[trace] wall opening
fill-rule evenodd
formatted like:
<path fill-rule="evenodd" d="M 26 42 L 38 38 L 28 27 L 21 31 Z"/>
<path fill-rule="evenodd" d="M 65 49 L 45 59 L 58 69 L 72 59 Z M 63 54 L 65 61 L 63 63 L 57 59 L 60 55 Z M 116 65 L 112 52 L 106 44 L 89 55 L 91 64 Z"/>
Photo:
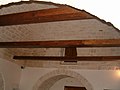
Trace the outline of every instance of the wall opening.
<path fill-rule="evenodd" d="M 88 90 L 94 90 L 92 86 L 88 81 L 87 79 L 86 79 L 78 73 L 74 71 L 63 69 L 59 69 L 54 71 L 53 71 L 49 73 L 48 73 L 40 78 L 36 83 L 33 88 L 33 90 L 50 90 L 51 87 L 57 82 L 62 79 L 70 77 L 71 78 L 73 78 L 79 81 L 81 85 L 87 89 Z"/>

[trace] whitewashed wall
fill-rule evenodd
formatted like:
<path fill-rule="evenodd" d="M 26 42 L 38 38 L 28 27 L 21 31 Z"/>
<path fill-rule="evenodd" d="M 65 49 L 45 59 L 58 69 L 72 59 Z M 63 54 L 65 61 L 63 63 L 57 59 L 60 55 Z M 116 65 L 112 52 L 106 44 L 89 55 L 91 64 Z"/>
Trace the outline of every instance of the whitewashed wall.
<path fill-rule="evenodd" d="M 93 86 L 94 90 L 98 90 L 111 89 L 120 89 L 119 82 L 120 84 L 120 75 L 118 75 L 118 71 L 110 70 L 78 70 L 72 69 L 72 71 L 74 71 L 78 73 L 88 80 L 91 84 Z M 50 73 L 52 71 L 56 70 L 55 68 L 51 69 L 46 68 L 42 69 L 38 68 L 25 68 L 24 70 L 23 68 L 22 75 L 20 85 L 20 90 L 33 90 L 33 87 L 39 79 L 41 77 L 48 73 Z M 58 88 L 58 84 L 55 86 L 51 87 L 51 88 L 55 87 L 54 88 Z M 60 85 L 61 81 L 60 83 L 58 82 L 61 87 L 61 83 Z M 52 89 L 51 89 L 49 90 L 54 90 Z M 62 86 L 61 89 L 62 90 Z M 59 89 L 55 89 L 57 90 Z M 49 75 L 48 76 L 49 78 Z"/>
<path fill-rule="evenodd" d="M 20 84 L 20 90 L 32 90 L 32 89 L 34 85 L 37 81 L 38 80 L 40 80 L 38 79 L 49 72 L 53 71 L 54 70 L 56 69 L 48 69 L 34 68 L 26 68 L 22 70 L 22 72 Z"/>
<path fill-rule="evenodd" d="M 73 78 L 69 77 L 65 78 L 64 78 L 55 83 L 50 89 L 51 90 L 64 90 L 64 86 L 71 86 L 82 87 L 83 85 L 77 80 Z"/>
<path fill-rule="evenodd" d="M 4 90 L 4 82 L 3 77 L 1 72 L 0 74 L 0 90 Z"/>
<path fill-rule="evenodd" d="M 19 86 L 20 79 L 21 75 L 21 70 L 20 66 L 17 65 L 9 61 L 5 60 L 4 60 L 0 58 L 0 72 L 2 73 L 5 83 L 5 90 L 14 90 L 16 87 L 16 90 Z"/>

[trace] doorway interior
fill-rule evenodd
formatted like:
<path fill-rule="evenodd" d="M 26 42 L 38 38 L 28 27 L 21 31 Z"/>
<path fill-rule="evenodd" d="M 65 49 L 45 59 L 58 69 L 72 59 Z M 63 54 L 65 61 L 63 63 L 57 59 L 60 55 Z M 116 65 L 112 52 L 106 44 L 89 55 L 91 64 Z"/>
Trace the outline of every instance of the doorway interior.
<path fill-rule="evenodd" d="M 84 87 L 80 87 L 70 86 L 66 86 L 65 85 L 64 90 L 88 90 Z"/>

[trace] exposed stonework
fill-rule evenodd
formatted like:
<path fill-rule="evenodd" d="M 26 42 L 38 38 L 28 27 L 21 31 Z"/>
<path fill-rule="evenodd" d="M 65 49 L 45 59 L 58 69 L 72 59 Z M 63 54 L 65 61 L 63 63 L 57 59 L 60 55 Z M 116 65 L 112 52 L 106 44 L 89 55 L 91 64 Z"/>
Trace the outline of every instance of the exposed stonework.
<path fill-rule="evenodd" d="M 39 79 L 36 83 L 33 88 L 33 90 L 49 90 L 49 89 L 54 83 L 63 78 L 70 77 L 74 78 L 80 81 L 81 84 L 85 87 L 86 87 L 87 90 L 94 90 L 92 86 L 89 82 L 90 81 L 86 80 L 83 76 L 82 77 L 79 73 L 65 69 L 60 69 L 53 71 L 49 73 L 48 73 Z"/>
<path fill-rule="evenodd" d="M 19 26 L 15 27 L 17 26 L 12 26 L 0 27 L 0 41 L 5 42 L 6 41 L 10 41 L 8 42 L 13 41 L 17 41 L 28 40 L 28 39 L 30 35 L 30 31 L 24 27 L 28 26 L 29 27 L 28 25 L 23 25 L 25 26 Z M 1 48 L 0 49 L 0 57 L 8 60 L 13 61 L 12 59 L 14 54 L 17 52 L 19 51 L 16 49 L 7 49 L 3 48 L 5 49 Z"/>
<path fill-rule="evenodd" d="M 32 40 L 31 33 L 32 33 L 31 26 L 29 25 L 20 25 L 14 26 L 15 25 L 11 26 L 0 27 L 0 41 L 4 41 L 3 42 L 7 41 L 11 42 L 12 41 L 27 41 Z M 9 14 L 22 12 L 29 11 L 44 9 L 53 8 L 57 8 L 57 6 L 50 4 L 46 4 L 42 2 L 41 3 L 43 4 L 41 4 L 37 2 L 33 3 L 25 2 L 20 3 L 22 4 L 15 4 L 8 6 L 10 7 L 5 6 L 5 8 L 3 5 L 1 9 L 0 7 L 0 15 Z M 0 49 L 0 57 L 11 61 L 14 62 L 12 59 L 13 57 L 13 55 L 18 55 L 19 52 L 19 55 L 35 55 L 33 54 L 43 55 L 44 53 L 44 49 L 20 49 L 16 48 L 18 49 L 14 48 L 16 49 Z M 17 62 L 16 60 L 16 63 L 23 65 L 24 63 L 24 61 Z"/>
<path fill-rule="evenodd" d="M 91 19 L 87 20 L 77 20 L 67 21 L 55 22 L 43 23 L 33 24 L 17 25 L 0 27 L 0 41 L 4 41 L 2 42 L 9 41 L 31 41 L 31 40 L 35 41 L 54 40 L 71 40 L 98 39 L 116 39 L 120 38 L 120 34 L 114 27 L 102 22 L 97 19 Z M 38 48 L 32 49 L 28 48 L 24 49 L 25 48 L 15 49 L 1 49 L 0 47 L 0 57 L 6 59 L 24 66 L 35 67 L 39 67 L 52 68 L 50 67 L 59 68 L 63 68 L 90 69 L 112 69 L 112 70 L 116 68 L 116 67 L 120 67 L 120 63 L 119 61 L 109 62 L 78 62 L 77 65 L 64 65 L 59 61 L 34 61 L 36 60 L 30 61 L 13 61 L 12 59 L 14 55 L 28 55 L 33 56 L 31 55 L 42 56 L 63 56 L 64 54 L 64 49 L 58 48 Z M 0 8 L 0 15 L 15 13 L 29 11 L 43 9 L 53 8 L 57 8 L 57 6 L 56 5 L 41 3 L 26 3 L 28 2 L 20 4 L 18 2 L 17 6 L 16 4 L 11 5 L 8 7 L 4 7 Z M 116 47 L 116 48 L 77 48 L 78 56 L 88 56 L 99 55 L 99 56 L 106 55 L 104 56 L 111 55 L 120 55 L 120 48 Z"/>
<path fill-rule="evenodd" d="M 98 20 L 94 19 L 91 19 L 87 20 L 75 20 L 69 21 L 53 22 L 37 24 L 32 24 L 31 27 L 33 31 L 34 29 L 33 34 L 33 39 L 36 40 L 76 40 L 93 39 L 115 39 L 120 38 L 120 34 L 116 29 L 111 26 L 107 26 L 109 25 L 103 23 Z"/>
<path fill-rule="evenodd" d="M 89 62 L 91 61 L 87 62 L 89 61 L 78 61 L 77 64 L 70 64 L 72 63 L 66 64 L 62 64 L 62 62 L 60 61 L 41 61 L 36 60 L 32 61 L 26 61 L 26 65 L 25 63 L 26 66 L 34 67 L 38 66 L 36 67 L 52 68 L 66 68 L 70 69 L 68 68 L 75 69 L 90 69 L 97 70 L 95 69 L 100 70 L 105 70 L 103 69 L 108 70 L 115 70 L 115 69 L 120 67 L 120 62 L 118 61 L 103 61 L 97 62 L 99 61 L 95 61 Z M 120 48 L 87 48 L 89 49 L 83 48 L 82 50 L 82 48 L 78 50 L 78 55 L 80 56 L 84 56 L 89 55 L 87 56 L 96 55 L 100 55 L 98 56 L 103 55 L 119 55 L 120 51 L 120 50 L 117 50 Z M 52 54 L 50 55 L 56 55 L 60 56 L 59 55 L 63 56 L 64 52 L 64 49 L 63 49 L 60 51 L 59 50 L 55 52 L 54 52 L 51 50 L 53 49 L 49 50 L 45 53 L 47 54 L 48 51 L 48 53 L 50 52 L 52 53 L 48 54 L 48 55 Z M 62 52 L 58 54 L 58 51 L 60 52 Z"/>
<path fill-rule="evenodd" d="M 58 7 L 54 5 L 53 6 L 51 2 L 51 4 L 47 3 L 49 4 L 41 2 L 36 2 L 36 1 L 32 3 L 28 2 L 23 2 L 25 1 L 21 2 L 18 2 L 18 4 L 14 3 L 11 5 L 9 5 L 9 7 L 4 6 L 6 7 L 3 6 L 0 11 L 1 11 L 0 14 L 0 15 L 9 14 L 22 12 L 31 11 L 43 9 L 53 8 L 57 8 Z"/>

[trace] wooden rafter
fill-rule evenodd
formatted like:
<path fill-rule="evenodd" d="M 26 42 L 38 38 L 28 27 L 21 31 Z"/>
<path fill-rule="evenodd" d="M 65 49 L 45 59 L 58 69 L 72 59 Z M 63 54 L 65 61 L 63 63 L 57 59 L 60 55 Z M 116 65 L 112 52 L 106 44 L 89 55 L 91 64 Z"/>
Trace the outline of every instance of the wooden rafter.
<path fill-rule="evenodd" d="M 82 56 L 72 57 L 68 57 L 54 56 L 14 56 L 13 59 L 20 60 L 44 60 L 48 61 L 46 60 L 55 61 L 113 61 L 120 60 L 120 56 Z"/>
<path fill-rule="evenodd" d="M 89 19 L 93 19 L 93 16 L 88 14 L 89 13 L 83 12 L 85 11 L 80 11 L 70 7 L 64 6 L 63 7 L 55 8 L 47 9 L 32 11 L 18 13 L 5 15 L 0 15 L 0 26 L 14 25 L 25 24 L 39 23 L 48 22 L 62 21 L 69 20 L 74 20 Z"/>
<path fill-rule="evenodd" d="M 76 47 L 66 47 L 65 50 L 65 57 L 77 57 L 77 51 Z"/>
<path fill-rule="evenodd" d="M 73 58 L 77 57 L 77 51 L 76 47 L 66 47 L 65 50 L 65 57 L 71 58 L 75 57 Z M 78 61 L 76 60 L 69 60 L 71 61 L 67 60 L 65 61 L 69 62 L 73 61 L 72 62 Z"/>
<path fill-rule="evenodd" d="M 0 42 L 0 48 L 58 48 L 73 47 L 120 47 L 120 39 L 98 39 L 99 40 L 95 39 L 97 40 L 65 40 L 51 41 L 31 41 L 17 42 Z"/>
<path fill-rule="evenodd" d="M 65 56 L 14 56 L 13 59 L 20 60 L 42 60 L 49 61 L 47 60 L 54 61 L 68 61 L 66 62 L 70 61 L 69 62 L 73 61 L 71 62 L 76 61 L 113 61 L 120 60 L 120 56 L 77 56 L 77 52 L 76 47 L 66 47 L 65 50 Z"/>

